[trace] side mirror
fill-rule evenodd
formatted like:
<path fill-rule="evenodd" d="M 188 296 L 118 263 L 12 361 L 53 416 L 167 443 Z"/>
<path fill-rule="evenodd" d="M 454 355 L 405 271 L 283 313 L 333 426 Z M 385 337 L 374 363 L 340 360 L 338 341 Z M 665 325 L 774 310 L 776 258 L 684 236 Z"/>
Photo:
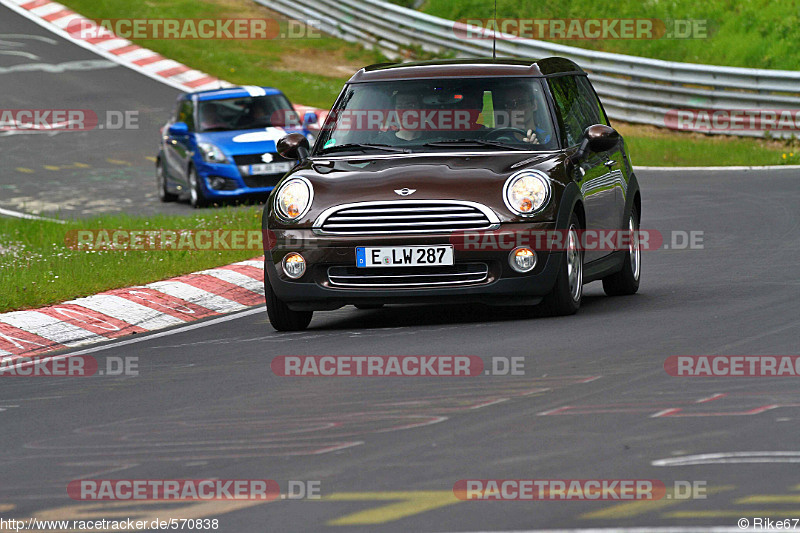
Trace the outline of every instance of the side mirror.
<path fill-rule="evenodd" d="M 303 119 L 303 125 L 317 124 L 318 120 L 319 120 L 317 114 L 313 112 L 307 112 L 306 114 L 305 112 Z"/>
<path fill-rule="evenodd" d="M 289 159 L 295 159 L 304 160 L 308 158 L 310 147 L 308 140 L 303 134 L 297 133 L 291 133 L 281 138 L 277 143 L 276 147 L 279 154 L 283 157 Z"/>
<path fill-rule="evenodd" d="M 582 141 L 578 150 L 571 158 L 575 161 L 581 159 L 588 151 L 597 152 L 602 152 L 612 149 L 620 140 L 619 132 L 608 126 L 600 124 L 596 124 L 586 128 L 583 133 L 582 137 Z"/>
<path fill-rule="evenodd" d="M 183 122 L 178 122 L 169 126 L 168 131 L 170 135 L 185 135 L 189 133 L 189 129 L 187 124 Z"/>

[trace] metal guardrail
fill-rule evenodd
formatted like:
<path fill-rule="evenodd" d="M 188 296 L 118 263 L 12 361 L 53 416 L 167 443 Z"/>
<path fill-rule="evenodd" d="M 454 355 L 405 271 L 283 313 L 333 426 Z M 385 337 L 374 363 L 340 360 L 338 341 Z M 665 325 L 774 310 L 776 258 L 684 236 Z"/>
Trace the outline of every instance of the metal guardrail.
<path fill-rule="evenodd" d="M 587 71 L 611 118 L 624 121 L 665 127 L 667 112 L 680 109 L 729 110 L 795 110 L 794 119 L 800 123 L 800 72 L 715 66 L 675 62 L 594 51 L 541 41 L 509 37 L 496 42 L 498 57 L 516 57 L 535 58 L 559 56 L 571 59 Z M 491 57 L 493 40 L 465 38 L 455 22 L 422 13 L 378 0 L 254 0 L 259 3 L 290 18 L 315 22 L 321 31 L 346 40 L 382 50 L 387 56 L 398 59 L 412 51 L 422 51 L 433 54 L 454 54 L 458 57 Z M 752 129 L 745 131 L 713 131 L 707 132 L 738 135 L 763 136 L 765 131 Z M 770 133 L 776 137 L 787 136 L 791 133 L 774 130 Z"/>

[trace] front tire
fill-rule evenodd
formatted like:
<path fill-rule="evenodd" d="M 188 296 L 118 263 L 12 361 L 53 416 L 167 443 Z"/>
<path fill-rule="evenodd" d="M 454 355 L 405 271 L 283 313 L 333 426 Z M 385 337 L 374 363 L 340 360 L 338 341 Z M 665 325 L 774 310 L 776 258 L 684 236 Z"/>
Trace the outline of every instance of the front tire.
<path fill-rule="evenodd" d="M 189 201 L 190 205 L 195 208 L 200 208 L 208 206 L 208 201 L 205 196 L 201 182 L 194 167 L 191 167 L 189 171 L 189 190 L 190 194 Z"/>
<path fill-rule="evenodd" d="M 563 316 L 575 314 L 580 307 L 582 299 L 583 273 L 583 252 L 579 235 L 581 228 L 580 222 L 574 212 L 570 218 L 565 256 L 559 268 L 559 272 L 554 286 L 551 292 L 543 299 L 542 306 L 547 313 L 554 316 Z"/>
<path fill-rule="evenodd" d="M 294 311 L 289 308 L 286 303 L 279 299 L 272 289 L 267 276 L 265 267 L 264 282 L 266 307 L 270 322 L 273 328 L 277 331 L 301 331 L 306 329 L 312 319 L 313 311 Z"/>
<path fill-rule="evenodd" d="M 604 292 L 609 296 L 628 295 L 636 293 L 639 287 L 641 270 L 641 245 L 639 241 L 637 233 L 639 228 L 638 215 L 635 206 L 630 213 L 628 228 L 631 233 L 631 237 L 628 251 L 626 252 L 625 261 L 622 270 L 616 273 L 602 279 Z"/>

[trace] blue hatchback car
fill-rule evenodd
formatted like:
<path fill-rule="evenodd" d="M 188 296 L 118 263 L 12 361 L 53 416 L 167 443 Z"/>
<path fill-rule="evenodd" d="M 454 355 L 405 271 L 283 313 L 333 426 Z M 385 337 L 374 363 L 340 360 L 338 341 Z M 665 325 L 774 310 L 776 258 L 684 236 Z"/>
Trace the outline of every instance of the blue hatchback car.
<path fill-rule="evenodd" d="M 281 157 L 276 151 L 276 142 L 288 133 L 302 133 L 312 142 L 314 137 L 308 127 L 318 121 L 316 113 L 306 113 L 301 121 L 290 102 L 281 91 L 268 87 L 245 86 L 187 93 L 180 96 L 170 121 L 162 128 L 160 147 L 156 162 L 156 172 L 159 198 L 165 202 L 187 198 L 193 207 L 202 207 L 214 202 L 251 195 L 266 196 L 297 161 Z"/>

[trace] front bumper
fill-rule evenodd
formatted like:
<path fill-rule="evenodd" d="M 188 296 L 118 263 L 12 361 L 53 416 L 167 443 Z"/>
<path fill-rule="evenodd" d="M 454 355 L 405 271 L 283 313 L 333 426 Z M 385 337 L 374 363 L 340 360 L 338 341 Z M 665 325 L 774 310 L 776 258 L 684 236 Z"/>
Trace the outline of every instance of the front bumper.
<path fill-rule="evenodd" d="M 452 234 L 384 236 L 338 236 L 318 235 L 307 229 L 272 229 L 265 236 L 265 274 L 272 288 L 278 297 L 294 310 L 328 310 L 354 304 L 434 303 L 473 302 L 498 305 L 534 305 L 553 288 L 565 252 L 536 251 L 538 264 L 531 272 L 523 274 L 513 270 L 508 263 L 509 254 L 519 243 L 514 239 L 468 242 Z M 359 246 L 394 246 L 439 245 L 454 245 L 454 258 L 456 265 L 485 264 L 488 271 L 484 281 L 459 285 L 442 285 L 419 287 L 340 287 L 331 282 L 328 271 L 332 267 L 356 267 L 355 249 Z M 281 261 L 289 252 L 298 252 L 307 260 L 307 271 L 298 281 L 289 278 L 282 272 Z M 509 224 L 492 233 L 509 232 L 519 235 L 531 230 L 553 230 L 556 223 L 537 223 L 533 224 Z"/>
<path fill-rule="evenodd" d="M 196 162 L 198 177 L 203 180 L 206 198 L 213 199 L 231 198 L 246 195 L 268 195 L 284 174 L 279 174 L 252 176 L 243 176 L 237 165 L 200 162 Z M 210 180 L 215 177 L 224 178 L 229 185 L 224 189 L 215 189 L 211 187 Z"/>

